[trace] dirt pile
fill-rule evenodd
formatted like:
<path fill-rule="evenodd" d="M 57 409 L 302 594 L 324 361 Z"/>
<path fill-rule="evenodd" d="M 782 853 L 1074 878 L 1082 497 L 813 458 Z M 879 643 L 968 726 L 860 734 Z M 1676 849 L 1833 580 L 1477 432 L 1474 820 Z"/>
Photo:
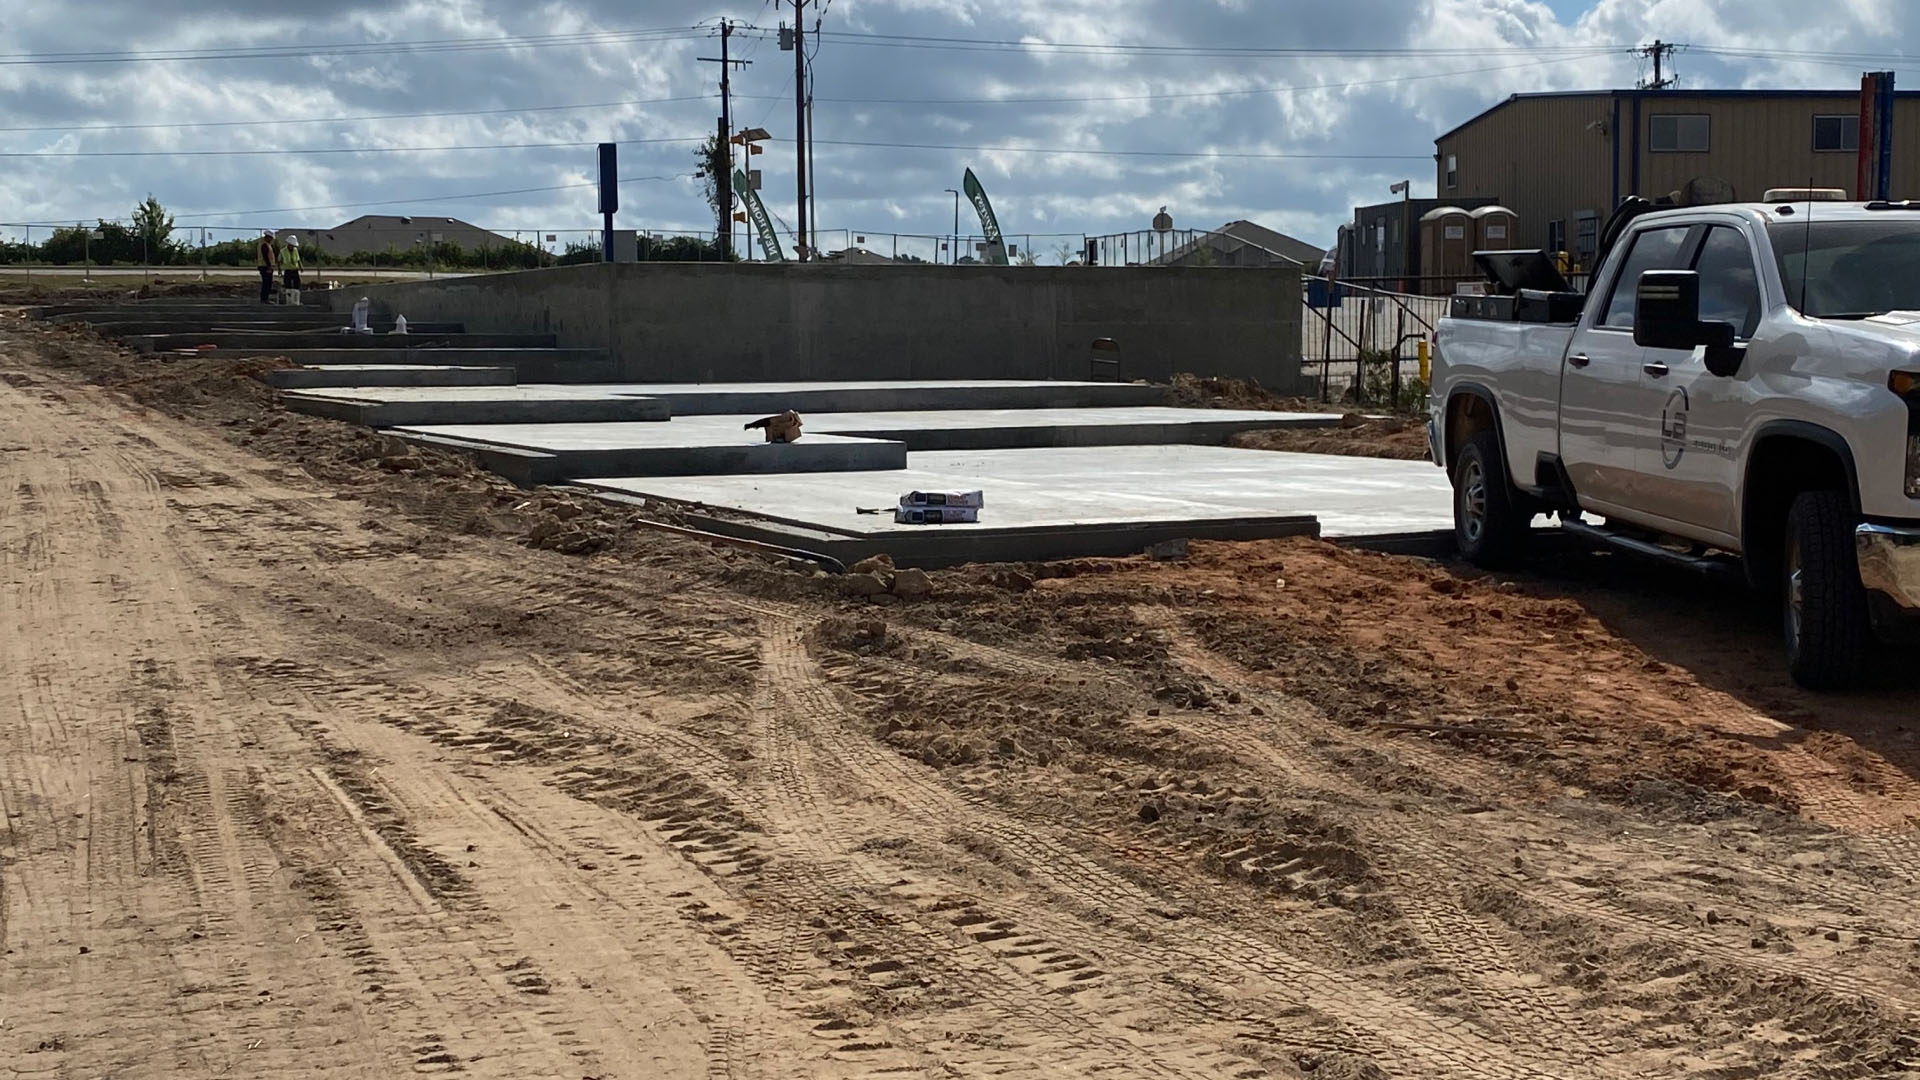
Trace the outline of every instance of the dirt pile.
<path fill-rule="evenodd" d="M 1254 380 L 1199 376 L 1187 373 L 1176 373 L 1172 378 L 1169 393 L 1169 404 L 1178 407 L 1280 411 L 1287 412 L 1325 412 L 1325 406 L 1312 398 L 1280 395 L 1266 389 Z"/>
<path fill-rule="evenodd" d="M 1346 420 L 1339 428 L 1309 430 L 1281 429 L 1240 433 L 1231 439 L 1230 445 L 1245 449 L 1374 457 L 1404 460 L 1430 460 L 1426 428 L 1418 419 L 1399 417 L 1370 418 L 1359 414 L 1347 414 Z"/>

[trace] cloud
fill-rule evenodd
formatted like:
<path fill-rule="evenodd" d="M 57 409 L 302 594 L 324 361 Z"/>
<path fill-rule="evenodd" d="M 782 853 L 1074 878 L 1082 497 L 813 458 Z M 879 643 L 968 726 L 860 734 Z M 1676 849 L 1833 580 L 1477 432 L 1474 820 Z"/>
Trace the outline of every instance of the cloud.
<path fill-rule="evenodd" d="M 1346 0 L 1339 4 L 1227 0 L 823 0 L 815 71 L 818 211 L 822 224 L 850 235 L 925 234 L 905 247 L 927 255 L 952 225 L 952 188 L 969 165 L 980 174 L 1009 233 L 1043 252 L 1076 235 L 1143 228 L 1162 204 L 1187 228 L 1249 218 L 1324 243 L 1356 203 L 1382 201 L 1388 184 L 1411 176 L 1418 191 L 1433 188 L 1432 137 L 1513 92 L 1632 85 L 1644 64 L 1628 50 L 1655 37 L 1696 46 L 1675 58 L 1685 86 L 1854 86 L 1863 59 L 1760 56 L 1783 49 L 1871 53 L 1920 30 L 1920 6 L 1897 0 L 1846 0 L 1811 9 L 1803 0 Z M 68 221 L 124 215 L 150 190 L 187 226 L 332 225 L 362 212 L 445 213 L 506 231 L 594 230 L 593 192 L 586 188 L 464 201 L 246 215 L 241 212 L 582 184 L 593 174 L 592 145 L 553 149 L 303 155 L 284 151 L 314 147 L 380 148 L 702 138 L 715 127 L 714 24 L 723 15 L 749 25 L 734 38 L 736 122 L 792 135 L 792 59 L 770 35 L 780 18 L 772 1 L 604 0 L 317 0 L 265 10 L 253 0 L 93 0 L 83 21 L 57 0 L 9 0 L 0 13 L 6 59 L 102 49 L 100 26 L 115 27 L 114 46 L 146 52 L 352 42 L 443 42 L 422 51 L 300 51 L 273 58 L 114 64 L 0 64 L 0 114 L 6 126 L 55 129 L 0 133 L 5 152 L 146 151 L 158 157 L 9 159 L 0 171 L 0 221 Z M 691 141 L 623 145 L 622 224 L 659 230 L 712 228 L 693 170 Z M 601 108 L 327 123 L 86 131 L 97 124 L 183 124 L 524 108 L 598 102 L 654 102 Z M 793 222 L 792 143 L 775 141 L 760 159 L 769 209 Z M 462 49 L 460 38 L 603 34 L 567 45 Z M 1088 155 L 1072 149 L 1282 155 L 1271 159 Z M 1149 48 L 1126 51 L 1045 49 L 1036 42 L 1121 42 Z M 840 143 L 942 144 L 1002 148 L 960 151 Z M 254 157 L 203 156 L 223 148 L 283 151 Z M 1030 43 L 985 48 L 956 38 Z M 679 34 L 612 34 L 677 27 Z"/>

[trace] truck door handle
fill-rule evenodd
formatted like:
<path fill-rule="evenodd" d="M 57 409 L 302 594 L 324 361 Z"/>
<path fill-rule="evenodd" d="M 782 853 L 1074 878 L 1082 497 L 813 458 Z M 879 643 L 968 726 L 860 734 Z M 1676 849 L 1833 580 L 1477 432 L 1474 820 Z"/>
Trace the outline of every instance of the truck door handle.
<path fill-rule="evenodd" d="M 1651 362 L 1643 365 L 1643 372 L 1647 375 L 1654 378 L 1664 378 L 1669 374 L 1670 370 L 1669 366 L 1662 362 Z"/>
<path fill-rule="evenodd" d="M 1585 368 L 1589 365 L 1591 361 L 1589 356 L 1585 354 L 1574 354 L 1567 357 L 1567 363 L 1571 366 L 1577 368 Z"/>

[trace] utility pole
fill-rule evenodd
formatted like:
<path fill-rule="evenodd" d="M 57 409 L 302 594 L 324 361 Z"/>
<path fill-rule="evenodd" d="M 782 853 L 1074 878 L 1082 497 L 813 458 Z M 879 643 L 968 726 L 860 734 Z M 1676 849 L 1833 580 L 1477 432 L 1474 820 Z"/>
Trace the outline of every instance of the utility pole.
<path fill-rule="evenodd" d="M 1676 45 L 1656 39 L 1653 44 L 1638 50 L 1639 56 L 1651 58 L 1654 66 L 1652 79 L 1641 83 L 1641 89 L 1662 90 L 1673 85 L 1676 80 L 1666 74 L 1665 60 L 1674 53 Z"/>
<path fill-rule="evenodd" d="M 733 27 L 730 21 L 723 19 L 721 25 L 721 55 L 717 58 L 699 57 L 700 62 L 717 62 L 721 68 L 722 113 L 719 122 L 719 144 L 723 158 L 719 166 L 716 179 L 719 208 L 719 218 L 715 225 L 723 225 L 723 230 L 715 235 L 721 261 L 730 261 L 733 243 L 732 220 L 734 197 L 732 176 L 731 145 L 730 74 L 734 66 L 746 66 L 750 61 L 729 59 L 729 43 Z"/>
<path fill-rule="evenodd" d="M 792 0 L 794 11 L 794 24 L 789 40 L 795 56 L 796 133 L 795 143 L 796 153 L 795 165 L 797 181 L 798 224 L 796 238 L 799 258 L 805 262 L 811 251 L 809 228 L 808 199 L 809 178 L 808 174 L 809 144 L 805 46 L 802 19 L 807 0 Z"/>

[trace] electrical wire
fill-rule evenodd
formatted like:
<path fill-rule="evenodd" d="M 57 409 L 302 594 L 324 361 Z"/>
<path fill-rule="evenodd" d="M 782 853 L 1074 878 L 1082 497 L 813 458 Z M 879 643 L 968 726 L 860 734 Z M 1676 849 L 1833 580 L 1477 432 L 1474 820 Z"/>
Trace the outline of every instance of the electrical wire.
<path fill-rule="evenodd" d="M 1070 97 L 985 98 L 957 99 L 830 98 L 815 98 L 820 104 L 843 104 L 925 106 L 1079 104 L 1136 101 L 1204 99 L 1352 89 L 1401 84 L 1410 82 L 1536 68 L 1562 62 L 1557 58 L 1510 65 L 1434 72 L 1372 80 L 1314 84 L 1286 84 L 1244 89 Z M 735 94 L 736 98 L 775 100 L 764 96 Z"/>
<path fill-rule="evenodd" d="M 1051 147 L 992 146 L 908 143 L 820 139 L 810 139 L 821 145 L 876 148 L 984 152 L 1029 153 L 1096 156 L 1252 160 L 1431 160 L 1431 155 L 1413 154 L 1256 153 L 1250 152 L 1112 150 Z M 790 143 L 792 139 L 774 139 L 775 142 Z"/>
<path fill-rule="evenodd" d="M 717 99 L 717 93 L 674 97 L 566 105 L 512 107 L 488 109 L 351 116 L 229 121 L 202 121 L 132 124 L 104 124 L 77 126 L 0 127 L 0 133 L 64 133 L 83 134 L 96 131 L 165 130 L 195 128 L 225 128 L 303 124 L 352 123 L 404 119 L 499 115 L 615 108 Z"/>
<path fill-rule="evenodd" d="M 1184 45 L 1142 45 L 1122 43 L 1081 43 L 1002 39 L 976 39 L 911 35 L 868 34 L 849 31 L 822 31 L 820 35 L 844 44 L 880 47 L 930 49 L 953 51 L 1045 51 L 1065 53 L 1134 54 L 1163 56 L 1293 58 L 1307 57 L 1390 58 L 1453 56 L 1484 56 L 1503 53 L 1564 56 L 1574 54 L 1629 51 L 1635 45 L 1506 46 L 1499 48 L 1361 48 L 1239 47 Z"/>
<path fill-rule="evenodd" d="M 340 147 L 198 150 L 0 152 L 0 158 L 13 159 L 40 158 L 112 158 L 315 155 L 385 153 L 428 153 L 466 151 L 487 151 L 577 148 L 598 145 L 593 142 L 561 142 L 555 143 L 495 144 L 416 147 Z M 702 141 L 699 137 L 620 140 L 621 145 L 693 143 Z"/>
<path fill-rule="evenodd" d="M 552 35 L 500 35 L 477 38 L 430 39 L 406 41 L 312 44 L 167 50 L 145 53 L 126 51 L 0 54 L 0 66 L 18 66 L 305 58 L 319 56 L 355 56 L 585 46 L 699 36 L 701 29 L 698 25 L 615 31 L 599 31 Z"/>

